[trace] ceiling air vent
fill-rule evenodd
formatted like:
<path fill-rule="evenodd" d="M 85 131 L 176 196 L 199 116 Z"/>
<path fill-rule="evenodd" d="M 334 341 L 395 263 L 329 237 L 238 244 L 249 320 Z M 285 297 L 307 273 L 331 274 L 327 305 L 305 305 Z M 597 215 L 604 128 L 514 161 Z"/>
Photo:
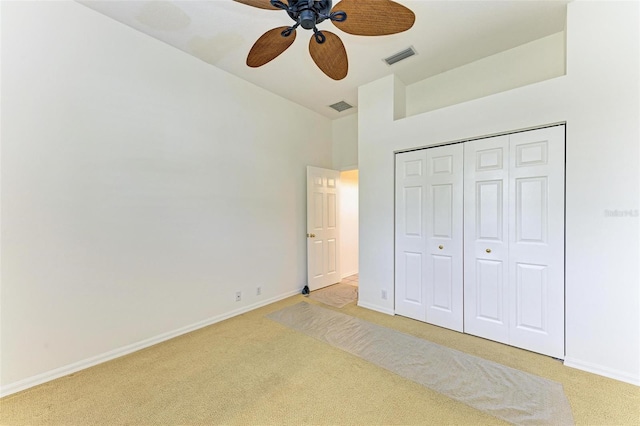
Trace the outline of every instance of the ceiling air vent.
<path fill-rule="evenodd" d="M 383 60 L 389 65 L 392 65 L 417 54 L 417 53 L 413 47 L 409 47 L 409 48 L 388 57 Z"/>
<path fill-rule="evenodd" d="M 339 112 L 353 108 L 353 106 L 344 101 L 340 101 L 340 102 L 330 105 L 329 107 Z"/>

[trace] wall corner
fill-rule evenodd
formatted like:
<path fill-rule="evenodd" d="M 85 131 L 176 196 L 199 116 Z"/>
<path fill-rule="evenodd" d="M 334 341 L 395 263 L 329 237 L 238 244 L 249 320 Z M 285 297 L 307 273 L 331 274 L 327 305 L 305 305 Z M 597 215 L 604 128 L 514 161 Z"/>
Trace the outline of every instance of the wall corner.
<path fill-rule="evenodd" d="M 393 96 L 393 117 L 394 121 L 402 119 L 406 117 L 406 87 L 400 79 L 394 75 Z"/>

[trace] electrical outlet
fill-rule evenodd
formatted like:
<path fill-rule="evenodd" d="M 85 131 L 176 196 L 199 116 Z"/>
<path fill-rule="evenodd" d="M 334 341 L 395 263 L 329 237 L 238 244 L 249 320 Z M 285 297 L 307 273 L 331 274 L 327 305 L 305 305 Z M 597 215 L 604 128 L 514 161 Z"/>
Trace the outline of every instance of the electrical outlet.
<path fill-rule="evenodd" d="M 387 292 L 386 290 L 382 290 L 381 292 L 381 296 L 383 300 L 387 300 Z"/>
<path fill-rule="evenodd" d="M 258 296 L 262 294 L 262 290 L 260 286 L 258 286 L 256 290 L 256 295 L 258 295 Z"/>
<path fill-rule="evenodd" d="M 241 292 L 239 291 L 237 292 L 236 293 L 235 300 L 237 301 L 241 301 Z"/>

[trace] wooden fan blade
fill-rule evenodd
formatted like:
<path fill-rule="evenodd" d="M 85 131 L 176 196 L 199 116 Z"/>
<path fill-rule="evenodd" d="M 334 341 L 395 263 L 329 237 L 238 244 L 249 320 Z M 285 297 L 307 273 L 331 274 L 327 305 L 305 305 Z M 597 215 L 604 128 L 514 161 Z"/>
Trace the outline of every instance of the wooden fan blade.
<path fill-rule="evenodd" d="M 242 3 L 253 7 L 270 10 L 281 10 L 271 5 L 270 0 L 233 0 L 239 3 Z M 286 4 L 286 0 L 284 1 Z"/>
<path fill-rule="evenodd" d="M 340 80 L 346 77 L 348 70 L 348 60 L 345 48 L 341 40 L 337 35 L 327 31 L 321 31 L 326 38 L 324 43 L 319 44 L 314 36 L 312 36 L 309 45 L 310 55 L 316 64 L 326 75 L 335 80 Z"/>
<path fill-rule="evenodd" d="M 347 14 L 347 19 L 342 22 L 332 21 L 338 28 L 347 33 L 355 35 L 370 36 L 375 36 L 395 34 L 405 31 L 411 28 L 415 21 L 415 15 L 411 10 L 400 4 L 390 0 L 342 0 L 333 7 L 332 12 L 343 11 Z"/>
<path fill-rule="evenodd" d="M 294 41 L 296 37 L 296 33 L 295 29 L 288 37 L 282 37 L 281 32 L 289 28 L 285 26 L 272 29 L 263 34 L 254 44 L 249 53 L 246 62 L 249 67 L 259 67 L 271 61 L 284 52 Z"/>

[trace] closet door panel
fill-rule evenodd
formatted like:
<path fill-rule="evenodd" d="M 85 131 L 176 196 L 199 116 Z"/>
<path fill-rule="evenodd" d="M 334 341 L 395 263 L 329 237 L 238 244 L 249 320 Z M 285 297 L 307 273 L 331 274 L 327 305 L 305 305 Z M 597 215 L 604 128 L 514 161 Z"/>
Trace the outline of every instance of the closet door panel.
<path fill-rule="evenodd" d="M 464 332 L 504 343 L 509 341 L 508 230 L 508 166 L 509 144 L 508 135 L 464 143 L 464 257 Z"/>
<path fill-rule="evenodd" d="M 510 295 L 511 317 L 510 344 L 558 358 L 564 358 L 564 151 L 564 125 L 510 135 L 510 163 L 509 172 L 512 183 L 509 196 L 509 209 L 513 212 L 510 217 L 510 253 L 509 278 L 514 288 Z"/>
<path fill-rule="evenodd" d="M 426 322 L 458 331 L 463 331 L 463 161 L 463 146 L 459 144 L 426 149 L 427 161 L 426 191 L 428 195 L 426 213 L 426 251 L 428 258 L 427 267 Z"/>
<path fill-rule="evenodd" d="M 426 285 L 427 257 L 425 249 L 426 245 L 426 178 L 427 162 L 425 150 L 396 154 L 396 238 L 395 263 L 396 267 L 395 276 L 395 313 L 422 321 L 426 321 Z"/>
<path fill-rule="evenodd" d="M 506 314 L 504 311 L 504 284 L 503 280 L 504 274 L 504 264 L 500 261 L 481 259 L 476 259 L 475 291 L 477 295 L 475 301 L 475 311 L 476 319 L 493 323 L 501 327 L 505 326 L 506 318 Z"/>

